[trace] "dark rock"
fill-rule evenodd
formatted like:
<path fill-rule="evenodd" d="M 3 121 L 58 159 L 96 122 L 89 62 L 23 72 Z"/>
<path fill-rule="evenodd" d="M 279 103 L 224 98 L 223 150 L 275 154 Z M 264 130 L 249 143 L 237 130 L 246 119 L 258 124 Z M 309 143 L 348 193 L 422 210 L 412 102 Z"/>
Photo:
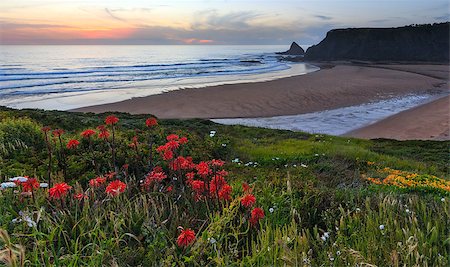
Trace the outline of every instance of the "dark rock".
<path fill-rule="evenodd" d="M 240 60 L 240 62 L 245 63 L 254 63 L 261 64 L 263 63 L 259 60 L 256 60 L 250 59 L 248 60 Z"/>
<path fill-rule="evenodd" d="M 450 22 L 445 23 L 407 26 L 395 28 L 361 28 L 339 29 L 332 30 L 327 33 L 326 38 L 318 44 L 308 48 L 305 57 L 308 60 L 321 60 L 325 61 L 344 60 L 385 61 L 412 61 L 435 62 L 449 62 L 449 40 Z"/>
<path fill-rule="evenodd" d="M 288 50 L 284 52 L 280 52 L 276 54 L 287 55 L 304 55 L 305 53 L 305 51 L 295 42 L 293 42 Z"/>

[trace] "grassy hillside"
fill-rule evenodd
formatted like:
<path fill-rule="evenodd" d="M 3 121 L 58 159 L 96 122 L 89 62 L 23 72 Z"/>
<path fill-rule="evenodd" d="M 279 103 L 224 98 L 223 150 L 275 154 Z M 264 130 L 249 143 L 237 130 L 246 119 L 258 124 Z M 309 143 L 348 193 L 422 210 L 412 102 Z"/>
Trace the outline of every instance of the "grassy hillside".
<path fill-rule="evenodd" d="M 187 266 L 318 266 L 322 265 L 341 266 L 369 265 L 386 266 L 448 266 L 450 262 L 450 190 L 448 158 L 450 142 L 420 141 L 365 140 L 236 126 L 225 126 L 202 120 L 160 120 L 157 125 L 146 126 L 147 116 L 115 113 L 119 121 L 110 120 L 103 130 L 97 128 L 109 114 L 76 114 L 56 111 L 14 110 L 2 108 L 0 112 L 0 176 L 2 183 L 15 176 L 27 176 L 36 178 L 0 189 L 0 260 L 8 264 L 38 266 L 46 265 Z M 92 136 L 81 136 L 86 129 L 96 130 Z M 41 188 L 38 183 L 49 183 L 48 187 Z M 52 131 L 64 128 L 64 133 Z"/>

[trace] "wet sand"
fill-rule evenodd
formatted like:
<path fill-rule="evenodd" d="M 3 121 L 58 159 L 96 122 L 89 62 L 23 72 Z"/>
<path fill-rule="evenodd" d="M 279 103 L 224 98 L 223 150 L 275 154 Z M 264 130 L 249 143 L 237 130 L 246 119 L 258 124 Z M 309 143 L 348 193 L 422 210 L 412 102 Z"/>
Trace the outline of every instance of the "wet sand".
<path fill-rule="evenodd" d="M 402 140 L 450 140 L 450 95 L 437 100 L 399 113 L 377 122 L 371 125 L 343 134 L 346 136 L 368 139 L 380 138 L 384 138 Z"/>
<path fill-rule="evenodd" d="M 73 110 L 80 112 L 99 112 L 113 111 L 128 112 L 134 114 L 153 114 L 160 118 L 221 118 L 264 117 L 301 114 L 361 104 L 369 102 L 412 93 L 418 93 L 448 91 L 449 65 L 358 65 L 346 63 L 337 63 L 325 64 L 317 64 L 323 69 L 313 73 L 264 82 L 234 84 L 192 89 L 173 91 L 157 95 L 132 99 L 114 103 L 81 108 Z"/>

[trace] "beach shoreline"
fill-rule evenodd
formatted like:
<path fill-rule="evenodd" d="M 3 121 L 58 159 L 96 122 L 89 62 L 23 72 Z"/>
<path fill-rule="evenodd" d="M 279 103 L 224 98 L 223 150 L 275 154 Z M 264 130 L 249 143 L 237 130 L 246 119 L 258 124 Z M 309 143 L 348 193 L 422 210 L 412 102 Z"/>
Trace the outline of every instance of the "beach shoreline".
<path fill-rule="evenodd" d="M 133 114 L 151 114 L 164 119 L 184 119 L 199 118 L 206 119 L 270 117 L 310 113 L 352 106 L 409 95 L 420 94 L 440 94 L 449 92 L 449 65 L 441 64 L 381 64 L 338 62 L 324 62 L 320 63 L 309 63 L 319 66 L 321 70 L 303 75 L 262 82 L 232 84 L 198 88 L 183 89 L 145 97 L 141 97 L 114 103 L 80 108 L 72 110 L 78 112 L 90 112 L 99 113 L 111 111 L 126 112 Z M 382 129 L 371 127 L 374 134 L 365 136 L 361 134 L 360 138 L 382 138 L 383 134 L 378 135 L 374 132 Z M 356 133 L 363 128 L 352 131 L 351 136 Z M 398 127 L 398 133 L 405 132 Z M 399 134 L 398 138 L 406 138 Z M 392 134 L 393 139 L 397 136 Z"/>
<path fill-rule="evenodd" d="M 448 72 L 448 65 L 375 65 L 340 63 L 316 63 L 322 70 L 302 75 L 262 82 L 230 84 L 199 88 L 182 89 L 144 97 L 140 97 L 114 103 L 78 108 L 70 111 L 99 113 L 111 111 L 126 112 L 133 114 L 152 114 L 162 119 L 217 118 L 243 118 L 266 117 L 301 114 L 356 105 L 408 94 L 421 93 L 445 92 L 449 90 Z"/>
<path fill-rule="evenodd" d="M 430 102 L 423 104 L 388 117 L 371 124 L 349 132 L 344 134 L 344 136 L 366 139 L 378 139 L 380 138 L 402 140 L 435 140 L 437 141 L 450 140 L 450 96 L 448 95 Z"/>

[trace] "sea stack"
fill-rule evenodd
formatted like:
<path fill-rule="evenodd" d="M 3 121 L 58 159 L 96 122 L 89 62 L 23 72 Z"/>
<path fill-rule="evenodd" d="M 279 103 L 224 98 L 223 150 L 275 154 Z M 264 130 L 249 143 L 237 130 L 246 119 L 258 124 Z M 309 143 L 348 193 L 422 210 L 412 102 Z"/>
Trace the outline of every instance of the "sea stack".
<path fill-rule="evenodd" d="M 284 55 L 289 55 L 302 56 L 306 53 L 305 52 L 296 42 L 292 42 L 291 46 L 290 47 L 288 51 L 283 52 L 278 53 Z"/>

